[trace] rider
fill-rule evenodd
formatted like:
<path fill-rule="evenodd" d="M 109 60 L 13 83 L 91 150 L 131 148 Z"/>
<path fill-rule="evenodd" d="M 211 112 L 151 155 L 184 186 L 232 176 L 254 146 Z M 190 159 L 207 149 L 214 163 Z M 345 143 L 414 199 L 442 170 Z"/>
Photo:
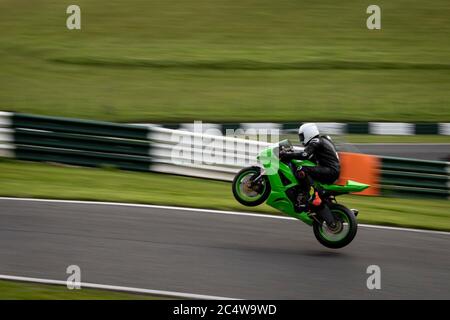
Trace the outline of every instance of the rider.
<path fill-rule="evenodd" d="M 314 198 L 311 204 L 316 207 L 316 211 L 324 218 L 329 225 L 334 226 L 334 220 L 327 205 L 321 201 L 319 195 L 312 187 L 312 179 L 322 183 L 331 184 L 335 182 L 339 177 L 340 171 L 340 165 L 339 158 L 334 145 L 329 137 L 325 136 L 321 136 L 317 126 L 313 123 L 306 123 L 301 125 L 298 132 L 300 141 L 305 147 L 303 151 L 280 152 L 280 160 L 284 161 L 288 160 L 297 178 L 304 189 L 304 196 L 297 205 L 302 212 L 309 202 Z M 298 168 L 291 164 L 291 159 L 310 160 L 318 164 L 313 167 L 307 167 L 303 166 Z"/>

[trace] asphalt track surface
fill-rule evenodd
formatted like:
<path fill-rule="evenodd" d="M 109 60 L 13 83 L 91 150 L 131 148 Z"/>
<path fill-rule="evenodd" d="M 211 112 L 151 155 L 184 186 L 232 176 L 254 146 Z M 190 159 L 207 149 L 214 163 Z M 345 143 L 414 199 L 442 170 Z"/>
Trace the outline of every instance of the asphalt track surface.
<path fill-rule="evenodd" d="M 450 161 L 450 143 L 422 144 L 406 144 L 386 143 L 384 144 L 346 144 L 342 146 L 342 150 L 362 153 L 383 156 L 387 156 L 409 158 L 438 161 Z"/>
<path fill-rule="evenodd" d="M 312 298 L 391 299 L 450 299 L 450 234 L 421 232 L 360 227 L 354 242 L 344 249 L 333 250 L 323 247 L 316 241 L 310 228 L 299 221 L 266 217 L 154 207 L 120 206 L 101 204 L 50 202 L 0 199 L 0 274 L 60 280 L 67 280 L 66 267 L 73 264 L 80 266 L 84 282 L 249 299 L 308 299 Z M 381 269 L 381 290 L 369 290 L 366 285 L 367 276 L 366 270 L 369 265 L 378 265 Z"/>

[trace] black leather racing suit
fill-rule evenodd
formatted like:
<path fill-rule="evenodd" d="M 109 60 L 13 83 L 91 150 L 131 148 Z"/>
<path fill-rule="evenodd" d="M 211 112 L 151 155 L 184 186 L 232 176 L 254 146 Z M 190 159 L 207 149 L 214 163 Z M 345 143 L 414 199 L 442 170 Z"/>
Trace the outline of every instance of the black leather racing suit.
<path fill-rule="evenodd" d="M 339 158 L 334 145 L 328 138 L 319 136 L 310 140 L 303 151 L 299 152 L 291 152 L 280 154 L 280 160 L 283 161 L 287 160 L 291 168 L 294 172 L 302 187 L 305 193 L 308 193 L 314 180 L 328 184 L 332 184 L 339 178 L 340 170 L 340 165 Z M 328 206 L 325 202 L 322 202 L 319 207 L 315 207 L 314 210 L 330 225 L 334 226 L 335 220 Z M 314 167 L 302 167 L 299 171 L 291 162 L 292 159 L 296 159 L 303 160 L 307 159 L 314 162 L 318 165 Z M 304 178 L 300 176 L 302 170 L 305 174 Z"/>
<path fill-rule="evenodd" d="M 302 170 L 314 180 L 328 184 L 335 182 L 339 178 L 340 170 L 340 165 L 339 158 L 334 145 L 327 137 L 319 136 L 310 140 L 303 151 L 286 153 L 281 155 L 281 160 L 289 160 L 296 159 L 303 160 L 307 159 L 314 162 L 318 165 L 314 167 L 303 167 Z"/>

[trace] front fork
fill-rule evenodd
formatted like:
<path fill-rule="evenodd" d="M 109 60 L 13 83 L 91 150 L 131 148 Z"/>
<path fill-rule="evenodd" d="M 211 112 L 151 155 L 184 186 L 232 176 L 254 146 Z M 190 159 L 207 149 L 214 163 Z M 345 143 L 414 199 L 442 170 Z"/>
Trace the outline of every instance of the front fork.
<path fill-rule="evenodd" d="M 258 183 L 261 178 L 262 178 L 264 174 L 265 176 L 266 170 L 262 167 L 260 167 L 260 174 L 255 178 L 250 178 L 250 182 L 253 184 L 254 183 Z"/>
<path fill-rule="evenodd" d="M 250 178 L 246 183 L 246 187 L 259 193 L 260 191 L 260 185 L 259 183 L 265 173 L 265 172 L 264 168 L 260 167 L 260 170 L 259 175 Z"/>

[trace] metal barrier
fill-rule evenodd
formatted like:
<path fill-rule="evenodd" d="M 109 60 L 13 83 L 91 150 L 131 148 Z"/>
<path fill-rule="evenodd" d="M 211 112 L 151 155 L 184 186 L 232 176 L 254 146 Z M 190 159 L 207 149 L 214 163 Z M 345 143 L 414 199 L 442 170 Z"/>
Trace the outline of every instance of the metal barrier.
<path fill-rule="evenodd" d="M 118 124 L 114 123 L 4 112 L 0 112 L 0 156 L 25 160 L 55 162 L 84 166 L 110 166 L 122 169 L 159 172 L 231 181 L 238 170 L 243 167 L 255 164 L 257 154 L 271 144 L 266 142 L 205 134 L 154 126 Z M 381 157 L 381 178 L 380 185 L 383 195 L 414 195 L 444 198 L 449 198 L 449 163 L 389 157 Z"/>
<path fill-rule="evenodd" d="M 335 122 L 316 122 L 320 132 L 329 135 L 360 134 L 387 135 L 450 135 L 450 123 L 424 123 L 382 122 L 351 122 L 347 123 Z M 253 128 L 263 128 L 267 129 L 274 128 L 279 130 L 284 134 L 297 133 L 300 122 L 269 123 L 203 123 L 203 125 L 209 128 L 214 128 L 219 131 L 224 135 L 228 129 L 235 130 L 246 129 L 250 126 Z M 192 123 L 167 123 L 161 125 L 167 128 L 172 129 L 184 130 L 192 126 Z"/>
<path fill-rule="evenodd" d="M 55 162 L 83 166 L 102 166 L 133 170 L 148 171 L 151 161 L 149 154 L 150 145 L 147 140 L 148 129 L 137 126 L 66 118 L 40 116 L 15 113 L 3 113 L 1 122 L 6 125 L 10 136 L 9 154 L 5 155 L 24 160 Z M 5 142 L 8 138 L 3 137 L 1 141 Z"/>
<path fill-rule="evenodd" d="M 388 157 L 382 157 L 381 176 L 381 185 L 383 194 L 390 195 L 401 195 L 405 194 L 414 195 L 423 195 L 432 197 L 445 198 L 449 197 L 450 181 L 449 170 L 450 166 L 448 162 L 428 161 L 402 158 Z"/>
<path fill-rule="evenodd" d="M 14 157 L 14 148 L 13 135 L 14 131 L 12 129 L 12 122 L 11 118 L 13 113 L 8 112 L 4 112 L 0 111 L 0 157 Z"/>
<path fill-rule="evenodd" d="M 242 168 L 256 163 L 256 155 L 270 144 L 268 143 L 250 140 L 219 136 L 201 134 L 192 132 L 155 127 L 150 127 L 148 138 L 152 147 L 150 153 L 153 160 L 151 171 L 180 174 L 185 175 L 231 181 L 236 173 Z"/>

